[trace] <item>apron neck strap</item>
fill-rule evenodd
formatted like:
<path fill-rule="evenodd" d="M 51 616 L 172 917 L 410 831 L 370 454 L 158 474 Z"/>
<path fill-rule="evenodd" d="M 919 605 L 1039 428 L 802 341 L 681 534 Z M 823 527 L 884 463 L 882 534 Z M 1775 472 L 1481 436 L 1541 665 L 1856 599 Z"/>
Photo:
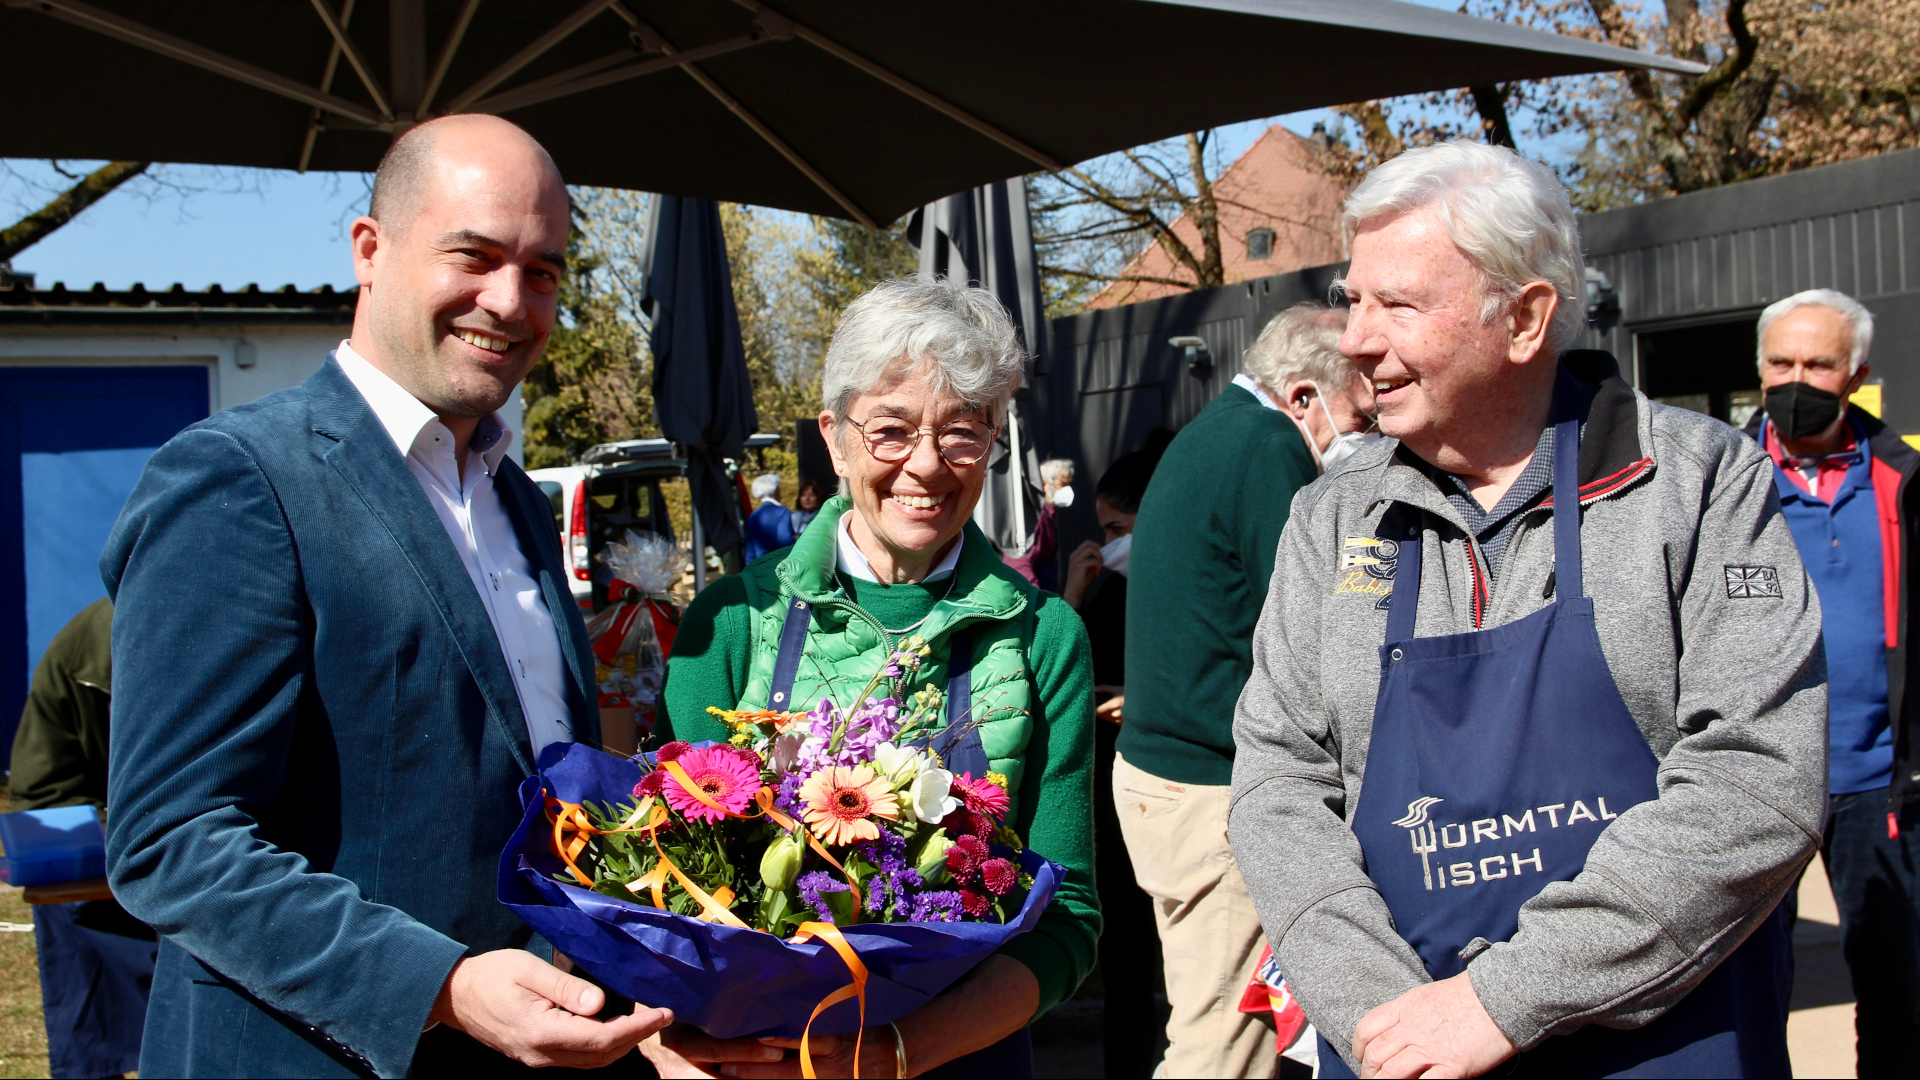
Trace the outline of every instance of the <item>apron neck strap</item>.
<path fill-rule="evenodd" d="M 1554 430 L 1553 487 L 1554 493 L 1553 518 L 1555 545 L 1555 599 L 1578 598 L 1584 596 L 1580 536 L 1581 506 L 1578 480 L 1579 420 L 1575 417 L 1556 424 Z"/>
<path fill-rule="evenodd" d="M 781 631 L 769 693 L 767 708 L 777 711 L 792 711 L 791 693 L 805 649 L 806 637 L 811 617 L 810 604 L 799 596 L 790 601 Z"/>
<path fill-rule="evenodd" d="M 1556 599 L 1578 598 L 1584 595 L 1579 527 L 1581 517 L 1578 479 L 1579 419 L 1575 418 L 1554 425 L 1553 470 Z M 1422 567 L 1422 545 L 1419 531 L 1399 542 L 1393 589 L 1388 606 L 1388 618 L 1385 639 L 1390 642 L 1414 638 Z"/>

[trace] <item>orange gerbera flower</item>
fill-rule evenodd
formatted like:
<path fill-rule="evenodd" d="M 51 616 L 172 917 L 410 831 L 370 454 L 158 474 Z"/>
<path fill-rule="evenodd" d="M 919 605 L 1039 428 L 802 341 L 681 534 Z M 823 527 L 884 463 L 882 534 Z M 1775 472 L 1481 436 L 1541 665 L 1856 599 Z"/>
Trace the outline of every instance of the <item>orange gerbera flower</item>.
<path fill-rule="evenodd" d="M 803 784 L 799 793 L 808 806 L 803 818 L 815 835 L 826 844 L 836 846 L 877 839 L 880 831 L 871 818 L 898 819 L 898 802 L 892 787 L 865 764 L 852 767 L 829 766 L 816 771 Z"/>

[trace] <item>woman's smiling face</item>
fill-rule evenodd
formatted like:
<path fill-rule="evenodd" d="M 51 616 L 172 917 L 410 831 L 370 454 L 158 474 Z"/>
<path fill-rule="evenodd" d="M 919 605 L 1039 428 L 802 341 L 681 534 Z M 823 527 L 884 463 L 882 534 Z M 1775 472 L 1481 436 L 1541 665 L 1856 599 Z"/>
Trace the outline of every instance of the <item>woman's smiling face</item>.
<path fill-rule="evenodd" d="M 961 420 L 991 426 L 996 418 L 984 416 L 949 391 L 936 393 L 928 384 L 925 365 L 916 365 L 902 374 L 898 366 L 878 385 L 854 399 L 837 433 L 831 412 L 822 412 L 820 422 L 837 474 L 846 479 L 850 498 L 859 515 L 852 534 L 883 580 L 920 580 L 962 530 L 982 493 L 989 459 L 958 466 L 941 457 L 933 435 L 922 436 L 907 458 L 893 463 L 876 459 L 856 423 L 872 429 L 876 420 L 889 418 L 935 432 Z M 891 575 L 882 564 L 891 563 Z"/>

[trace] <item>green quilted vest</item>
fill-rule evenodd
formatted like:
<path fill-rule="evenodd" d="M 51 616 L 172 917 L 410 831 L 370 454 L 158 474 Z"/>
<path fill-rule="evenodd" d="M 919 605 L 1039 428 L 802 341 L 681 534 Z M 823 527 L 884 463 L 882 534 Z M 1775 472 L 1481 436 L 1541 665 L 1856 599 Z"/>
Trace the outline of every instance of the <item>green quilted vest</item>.
<path fill-rule="evenodd" d="M 914 633 L 926 638 L 931 650 L 911 688 L 946 688 L 951 639 L 956 629 L 972 631 L 972 714 L 982 718 L 979 736 L 993 771 L 1004 774 L 1016 803 L 1009 816 L 1017 815 L 1035 694 L 1026 660 L 1039 604 L 1038 591 L 998 558 L 984 535 L 969 521 L 951 592 Z M 782 626 L 792 598 L 808 600 L 812 613 L 803 659 L 793 685 L 792 708 L 805 709 L 827 696 L 841 706 L 868 681 L 899 641 L 889 641 L 879 622 L 850 602 L 836 578 L 838 519 L 851 508 L 846 496 L 835 496 L 822 506 L 817 518 L 783 558 L 765 557 L 748 566 L 742 575 L 753 612 L 751 659 L 746 687 L 737 708 L 767 708 Z"/>

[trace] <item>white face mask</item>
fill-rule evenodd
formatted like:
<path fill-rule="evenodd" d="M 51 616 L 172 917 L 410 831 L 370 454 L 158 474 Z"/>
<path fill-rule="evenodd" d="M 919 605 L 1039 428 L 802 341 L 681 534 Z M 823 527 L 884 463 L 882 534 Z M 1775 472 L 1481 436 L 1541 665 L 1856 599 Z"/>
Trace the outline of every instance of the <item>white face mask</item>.
<path fill-rule="evenodd" d="M 1130 557 L 1132 534 L 1128 533 L 1104 545 L 1100 550 L 1103 568 L 1123 575 L 1127 574 Z"/>
<path fill-rule="evenodd" d="M 1063 509 L 1073 506 L 1074 498 L 1074 491 L 1072 487 L 1063 485 L 1052 493 L 1048 500 L 1056 507 Z"/>
<path fill-rule="evenodd" d="M 1341 432 L 1326 403 L 1324 393 L 1315 383 L 1316 398 L 1329 426 L 1336 434 L 1325 449 L 1317 452 L 1323 473 L 1330 471 L 1362 447 L 1381 438 L 1379 432 L 1371 428 L 1362 432 Z"/>

